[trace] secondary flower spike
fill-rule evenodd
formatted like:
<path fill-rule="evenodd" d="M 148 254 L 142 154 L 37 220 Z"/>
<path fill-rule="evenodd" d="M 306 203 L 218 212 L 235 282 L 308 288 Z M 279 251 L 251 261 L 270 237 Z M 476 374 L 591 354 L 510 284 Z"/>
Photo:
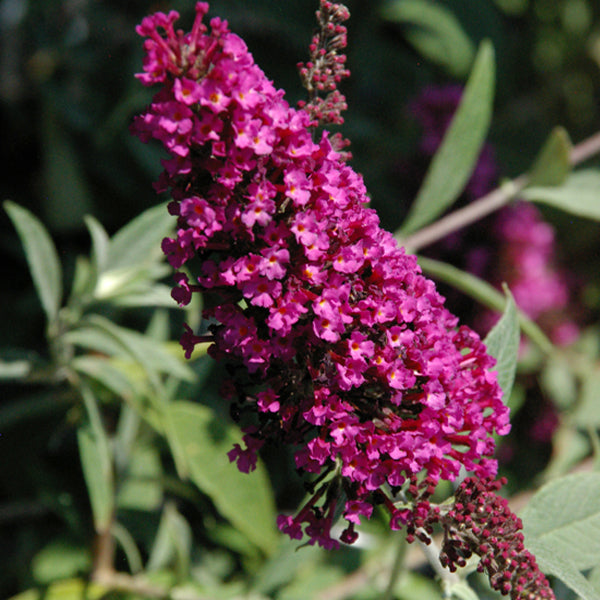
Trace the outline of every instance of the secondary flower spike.
<path fill-rule="evenodd" d="M 327 133 L 315 134 L 315 114 L 289 105 L 254 61 L 245 44 L 219 17 L 202 24 L 209 5 L 199 1 L 191 33 L 175 30 L 176 12 L 145 17 L 137 32 L 146 37 L 143 84 L 162 86 L 148 109 L 134 120 L 133 130 L 142 140 L 159 139 L 169 153 L 156 189 L 172 193 L 170 211 L 179 220 L 176 237 L 164 240 L 163 248 L 172 267 L 194 273 L 193 279 L 179 270 L 173 296 L 183 306 L 196 292 L 205 294 L 204 318 L 212 322 L 211 356 L 226 363 L 231 374 L 227 394 L 246 426 L 243 446 L 237 446 L 228 454 L 243 472 L 254 469 L 258 451 L 266 441 L 293 445 L 297 469 L 314 477 L 311 497 L 296 516 L 280 516 L 279 527 L 291 536 L 330 548 L 339 543 L 331 534 L 334 516 L 341 513 L 347 524 L 340 538 L 347 543 L 356 540 L 355 526 L 380 503 L 389 509 L 393 529 L 407 525 L 414 515 L 395 506 L 395 495 L 404 486 L 413 497 L 428 497 L 439 480 L 455 480 L 462 467 L 481 478 L 496 475 L 493 434 L 508 433 L 508 411 L 491 368 L 494 363 L 477 335 L 447 311 L 433 283 L 422 275 L 414 256 L 408 256 L 381 227 L 374 211 L 366 207 L 368 199 L 362 178 L 347 164 Z M 188 328 L 181 340 L 188 356 L 201 339 Z M 347 14 L 328 2 L 321 2 L 333 20 Z"/>

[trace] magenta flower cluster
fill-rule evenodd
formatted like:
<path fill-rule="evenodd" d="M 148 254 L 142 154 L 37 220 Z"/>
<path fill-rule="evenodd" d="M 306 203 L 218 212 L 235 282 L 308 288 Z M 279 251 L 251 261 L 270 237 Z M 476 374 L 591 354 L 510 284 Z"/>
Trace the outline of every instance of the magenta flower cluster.
<path fill-rule="evenodd" d="M 296 516 L 280 516 L 279 527 L 293 538 L 307 537 L 327 548 L 338 546 L 331 534 L 334 515 L 341 513 L 348 524 L 340 539 L 353 543 L 361 517 L 370 517 L 375 503 L 382 502 L 390 509 L 392 528 L 402 527 L 410 517 L 389 501 L 400 488 L 420 474 L 419 485 L 431 490 L 441 479 L 454 481 L 462 467 L 480 477 L 495 476 L 494 435 L 509 431 L 508 415 L 492 368 L 494 363 L 477 335 L 447 311 L 432 282 L 422 275 L 414 257 L 406 255 L 368 207 L 364 182 L 332 144 L 327 131 L 316 137 L 313 118 L 306 110 L 292 108 L 255 63 L 244 42 L 218 18 L 211 19 L 209 30 L 202 22 L 209 5 L 199 1 L 191 33 L 175 30 L 176 12 L 145 17 L 137 32 L 146 38 L 143 83 L 162 85 L 146 112 L 135 119 L 133 130 L 142 140 L 159 139 L 170 154 L 156 188 L 172 193 L 170 211 L 178 220 L 177 236 L 164 240 L 163 248 L 177 274 L 173 297 L 184 306 L 196 292 L 205 294 L 204 316 L 211 324 L 211 356 L 229 365 L 228 396 L 250 423 L 245 429 L 244 447 L 238 445 L 228 454 L 243 472 L 252 470 L 264 442 L 293 444 L 297 469 L 314 477 L 312 497 Z M 181 341 L 188 356 L 202 338 L 188 328 Z"/>

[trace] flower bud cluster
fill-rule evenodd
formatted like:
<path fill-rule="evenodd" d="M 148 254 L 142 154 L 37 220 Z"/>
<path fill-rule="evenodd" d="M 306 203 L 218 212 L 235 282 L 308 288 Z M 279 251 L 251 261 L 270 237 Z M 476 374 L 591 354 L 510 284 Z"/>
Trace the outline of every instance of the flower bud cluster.
<path fill-rule="evenodd" d="M 336 4 L 326 0 L 321 0 L 320 8 L 316 13 L 319 29 L 313 38 L 309 47 L 310 53 L 310 60 L 305 64 L 299 63 L 298 67 L 302 83 L 309 94 L 309 102 L 300 101 L 298 106 L 308 112 L 316 124 L 343 124 L 343 119 L 341 114 L 347 107 L 345 96 L 336 89 L 339 83 L 350 75 L 350 71 L 345 67 L 346 57 L 344 50 L 347 44 L 347 29 L 343 24 L 350 16 L 348 9 L 342 4 Z"/>
<path fill-rule="evenodd" d="M 509 594 L 513 600 L 534 600 L 553 599 L 554 595 L 545 576 L 540 572 L 534 556 L 524 548 L 521 520 L 510 510 L 507 500 L 496 493 L 506 481 L 483 481 L 468 477 L 462 482 L 457 491 L 453 506 L 441 519 L 444 530 L 444 539 L 440 559 L 443 565 L 454 571 L 459 567 L 464 567 L 469 556 L 478 555 L 481 559 L 477 569 L 481 572 L 486 572 L 493 588 L 505 595 Z"/>
<path fill-rule="evenodd" d="M 355 524 L 372 513 L 374 503 L 389 503 L 390 495 L 419 476 L 421 484 L 432 490 L 440 479 L 455 480 L 462 467 L 482 478 L 496 474 L 493 435 L 509 432 L 508 412 L 492 369 L 494 363 L 478 336 L 449 313 L 431 281 L 422 275 L 414 257 L 407 255 L 381 226 L 374 211 L 366 207 L 367 197 L 362 178 L 347 165 L 325 131 L 317 141 L 312 140 L 313 115 L 291 107 L 255 63 L 245 44 L 218 18 L 211 19 L 209 31 L 201 22 L 209 6 L 199 1 L 191 34 L 173 30 L 176 14 L 147 16 L 137 31 L 147 38 L 142 83 L 162 85 L 148 109 L 134 120 L 133 131 L 143 140 L 158 139 L 170 154 L 156 188 L 173 194 L 169 211 L 178 218 L 177 234 L 163 242 L 163 249 L 177 273 L 173 297 L 183 306 L 197 293 L 205 294 L 204 314 L 214 338 L 209 353 L 229 366 L 228 396 L 246 424 L 244 442 L 228 454 L 243 472 L 253 470 L 259 449 L 267 442 L 292 444 L 298 470 L 316 478 L 311 497 L 296 517 L 280 516 L 279 527 L 293 538 L 309 537 L 309 542 L 335 548 L 331 533 L 334 517 L 341 513 L 348 525 L 340 538 L 347 543 L 356 540 Z M 187 327 L 181 341 L 188 356 L 202 339 Z M 391 506 L 392 527 L 401 527 L 405 516 Z"/>

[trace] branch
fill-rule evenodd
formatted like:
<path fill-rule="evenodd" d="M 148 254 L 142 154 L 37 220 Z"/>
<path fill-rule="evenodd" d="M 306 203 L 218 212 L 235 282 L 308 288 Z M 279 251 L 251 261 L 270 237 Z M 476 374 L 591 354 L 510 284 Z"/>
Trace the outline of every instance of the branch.
<path fill-rule="evenodd" d="M 106 588 L 111 591 L 125 592 L 143 596 L 150 599 L 162 599 L 167 600 L 170 596 L 170 591 L 166 588 L 149 582 L 139 577 L 117 572 L 113 570 L 106 570 L 93 575 L 92 580 L 99 585 Z"/>
<path fill-rule="evenodd" d="M 178 600 L 215 600 L 203 593 L 202 594 L 187 587 L 183 588 L 167 588 L 149 581 L 143 577 L 115 571 L 113 570 L 95 574 L 93 578 L 94 583 L 112 592 L 120 592 L 142 597 L 151 600 L 172 600 L 176 598 Z"/>
<path fill-rule="evenodd" d="M 475 222 L 507 204 L 517 196 L 530 183 L 528 174 L 523 174 L 514 179 L 507 181 L 494 190 L 477 200 L 462 208 L 458 209 L 430 225 L 425 227 L 403 239 L 396 235 L 396 239 L 411 253 L 431 244 L 462 228 Z M 600 131 L 572 148 L 570 156 L 570 162 L 572 166 L 576 166 L 600 152 Z"/>

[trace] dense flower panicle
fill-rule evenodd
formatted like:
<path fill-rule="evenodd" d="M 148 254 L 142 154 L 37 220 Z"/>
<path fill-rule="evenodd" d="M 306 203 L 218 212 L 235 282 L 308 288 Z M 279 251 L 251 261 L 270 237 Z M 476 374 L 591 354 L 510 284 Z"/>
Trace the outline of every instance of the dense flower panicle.
<path fill-rule="evenodd" d="M 174 31 L 175 15 L 159 13 L 144 20 L 138 31 L 147 38 L 142 83 L 163 85 L 148 110 L 135 119 L 133 130 L 144 140 L 158 138 L 169 152 L 157 188 L 172 191 L 171 213 L 178 216 L 177 234 L 162 243 L 172 267 L 194 269 L 193 280 L 180 270 L 173 295 L 183 305 L 196 293 L 206 293 L 204 317 L 212 322 L 211 356 L 227 363 L 231 374 L 227 392 L 238 414 L 248 415 L 252 424 L 245 429 L 244 446 L 237 444 L 228 455 L 243 472 L 254 469 L 258 450 L 267 441 L 295 444 L 297 469 L 316 476 L 312 497 L 296 517 L 280 516 L 279 527 L 293 538 L 309 535 L 310 542 L 333 548 L 339 543 L 330 536 L 334 517 L 341 512 L 348 524 L 340 539 L 349 543 L 356 539 L 355 525 L 372 514 L 373 504 L 382 502 L 391 510 L 393 528 L 402 526 L 404 517 L 389 499 L 404 484 L 432 490 L 440 479 L 454 480 L 462 467 L 482 478 L 495 475 L 493 434 L 509 431 L 508 410 L 502 402 L 491 359 L 477 334 L 462 325 L 447 311 L 432 282 L 422 275 L 414 257 L 406 255 L 368 207 L 363 179 L 347 165 L 326 132 L 313 142 L 313 115 L 291 107 L 258 67 L 243 42 L 219 18 L 211 19 L 209 31 L 201 22 L 209 7 L 200 1 L 191 34 Z M 181 340 L 188 356 L 201 339 L 188 329 Z"/>

